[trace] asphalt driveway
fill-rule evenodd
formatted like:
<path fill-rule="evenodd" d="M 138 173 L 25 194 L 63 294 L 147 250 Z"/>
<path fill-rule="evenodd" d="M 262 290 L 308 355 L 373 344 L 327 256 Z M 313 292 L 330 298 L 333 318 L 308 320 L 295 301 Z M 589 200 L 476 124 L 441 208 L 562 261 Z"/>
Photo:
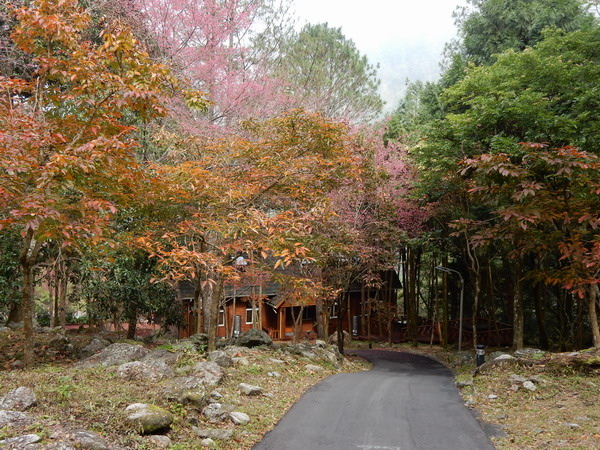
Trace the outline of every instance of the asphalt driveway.
<path fill-rule="evenodd" d="M 464 405 L 454 384 L 451 372 L 441 364 L 430 358 L 409 353 L 374 350 L 353 351 L 375 364 L 372 371 L 331 376 L 309 390 L 288 412 L 279 423 L 254 449 L 259 450 L 311 450 L 332 449 L 347 450 L 352 449 L 377 450 L 442 449 L 446 450 L 493 449 L 493 446 L 479 424 Z"/>

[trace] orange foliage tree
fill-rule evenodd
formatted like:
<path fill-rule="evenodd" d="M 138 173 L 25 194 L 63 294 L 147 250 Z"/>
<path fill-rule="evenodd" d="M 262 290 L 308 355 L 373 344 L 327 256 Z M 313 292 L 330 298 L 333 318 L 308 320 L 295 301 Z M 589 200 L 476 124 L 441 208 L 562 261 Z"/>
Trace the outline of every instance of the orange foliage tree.
<path fill-rule="evenodd" d="M 32 56 L 36 69 L 31 79 L 0 78 L 0 230 L 16 229 L 21 235 L 19 264 L 23 280 L 21 301 L 26 342 L 24 362 L 29 367 L 33 361 L 32 339 L 33 327 L 33 270 L 48 245 L 59 243 L 63 247 L 76 247 L 81 241 L 96 242 L 101 239 L 119 202 L 130 199 L 134 184 L 141 174 L 136 167 L 134 155 L 137 144 L 132 134 L 135 130 L 133 120 L 144 121 L 166 113 L 162 105 L 162 95 L 174 93 L 179 86 L 166 67 L 153 63 L 126 27 L 118 22 L 105 25 L 94 43 L 84 38 L 85 31 L 91 29 L 91 17 L 79 7 L 77 0 L 42 0 L 15 11 L 17 22 L 11 37 L 20 50 Z"/>

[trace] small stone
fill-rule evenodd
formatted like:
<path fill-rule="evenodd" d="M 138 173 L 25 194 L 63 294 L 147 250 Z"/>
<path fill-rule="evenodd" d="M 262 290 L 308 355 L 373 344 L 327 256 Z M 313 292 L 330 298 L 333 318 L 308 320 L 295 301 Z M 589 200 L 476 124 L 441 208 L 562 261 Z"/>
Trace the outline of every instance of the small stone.
<path fill-rule="evenodd" d="M 488 394 L 488 399 L 494 399 L 498 398 L 498 396 L 494 394 L 490 394 L 489 396 Z"/>
<path fill-rule="evenodd" d="M 168 436 L 160 435 L 151 435 L 147 437 L 147 440 L 154 444 L 156 446 L 160 448 L 168 448 L 172 446 L 172 442 L 170 438 Z"/>
<path fill-rule="evenodd" d="M 215 390 L 211 392 L 210 395 L 211 398 L 214 399 L 218 400 L 224 398 L 222 397 L 224 396 L 217 391 Z"/>
<path fill-rule="evenodd" d="M 472 380 L 468 380 L 466 381 L 458 381 L 456 382 L 456 386 L 460 389 L 470 386 L 473 386 L 473 382 Z"/>
<path fill-rule="evenodd" d="M 311 364 L 307 364 L 305 367 L 305 369 L 311 372 L 319 372 L 324 370 L 323 367 Z"/>
<path fill-rule="evenodd" d="M 498 361 L 507 360 L 511 360 L 515 359 L 514 357 L 508 354 L 503 354 L 501 355 L 500 355 L 493 360 Z"/>
<path fill-rule="evenodd" d="M 262 392 L 262 388 L 257 386 L 252 385 L 245 383 L 240 383 L 239 386 L 241 392 L 246 395 L 251 396 L 260 395 Z"/>
<path fill-rule="evenodd" d="M 27 434 L 29 435 L 24 435 L 16 437 L 3 440 L 0 440 L 0 447 L 3 448 L 14 448 L 12 449 L 23 448 L 29 446 L 30 444 L 34 444 L 40 441 L 41 437 L 35 434 Z"/>
<path fill-rule="evenodd" d="M 586 416 L 578 416 L 574 418 L 578 421 L 586 422 L 592 420 L 592 419 Z"/>
<path fill-rule="evenodd" d="M 544 430 L 540 428 L 535 428 L 531 431 L 535 434 L 540 434 L 544 433 L 545 430 Z"/>
<path fill-rule="evenodd" d="M 465 403 L 466 407 L 473 406 L 475 403 L 473 399 L 468 399 Z"/>
<path fill-rule="evenodd" d="M 24 363 L 20 360 L 17 359 L 11 363 L 10 364 L 11 369 L 16 370 L 21 369 L 24 367 Z"/>
<path fill-rule="evenodd" d="M 250 418 L 247 414 L 240 412 L 235 411 L 231 413 L 230 412 L 229 416 L 233 423 L 237 425 L 244 425 L 250 422 Z"/>
<path fill-rule="evenodd" d="M 516 392 L 520 389 L 521 385 L 517 384 L 513 384 L 511 387 L 511 390 Z"/>
<path fill-rule="evenodd" d="M 498 415 L 497 418 L 499 420 L 505 420 L 509 417 L 505 414 L 500 414 L 502 415 Z"/>
<path fill-rule="evenodd" d="M 210 423 L 216 423 L 224 421 L 228 417 L 229 413 L 233 411 L 233 406 L 229 405 L 225 405 L 220 403 L 211 403 L 203 409 L 202 413 Z"/>
<path fill-rule="evenodd" d="M 24 387 L 20 387 L 8 392 L 5 396 L 0 399 L 0 410 L 24 411 L 37 403 L 37 400 L 34 392 L 30 388 Z"/>
<path fill-rule="evenodd" d="M 579 425 L 575 423 L 564 423 L 563 425 L 572 429 L 580 428 L 580 425 Z"/>
<path fill-rule="evenodd" d="M 284 360 L 273 358 L 269 358 L 269 360 L 271 363 L 278 364 L 284 364 L 285 362 Z"/>
<path fill-rule="evenodd" d="M 536 388 L 535 384 L 531 381 L 526 381 L 522 383 L 523 388 L 524 388 L 532 392 L 536 391 L 537 388 Z"/>
<path fill-rule="evenodd" d="M 210 438 L 206 438 L 202 440 L 200 442 L 202 446 L 211 448 L 215 447 L 216 444 L 214 440 Z"/>
<path fill-rule="evenodd" d="M 276 371 L 271 371 L 273 372 L 269 372 L 268 371 L 267 376 L 276 378 L 281 377 L 281 375 L 280 373 Z"/>
<path fill-rule="evenodd" d="M 572 352 L 567 355 L 569 357 L 575 357 L 580 355 L 580 353 L 578 352 Z"/>

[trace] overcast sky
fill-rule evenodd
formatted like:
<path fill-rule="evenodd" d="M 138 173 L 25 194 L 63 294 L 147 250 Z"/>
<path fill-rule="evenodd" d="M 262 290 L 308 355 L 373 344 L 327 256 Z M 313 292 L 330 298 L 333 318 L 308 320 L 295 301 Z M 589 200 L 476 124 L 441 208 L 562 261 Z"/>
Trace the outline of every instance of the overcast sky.
<path fill-rule="evenodd" d="M 382 81 L 381 94 L 386 102 L 385 110 L 389 112 L 395 108 L 402 94 L 406 79 L 430 81 L 437 79 L 444 44 L 455 36 L 456 30 L 453 22 L 452 13 L 457 6 L 466 2 L 458 0 L 295 0 L 295 9 L 300 21 L 300 26 L 306 23 L 319 23 L 328 22 L 330 26 L 341 27 L 345 36 L 353 40 L 361 53 L 366 54 L 372 64 L 380 63 L 379 75 Z"/>

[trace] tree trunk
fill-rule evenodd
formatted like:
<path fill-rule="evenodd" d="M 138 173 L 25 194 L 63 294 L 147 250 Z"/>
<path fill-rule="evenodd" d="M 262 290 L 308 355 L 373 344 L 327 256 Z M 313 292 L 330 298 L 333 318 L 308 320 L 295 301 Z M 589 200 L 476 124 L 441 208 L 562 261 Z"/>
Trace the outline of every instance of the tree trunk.
<path fill-rule="evenodd" d="M 132 307 L 128 315 L 129 315 L 128 320 L 127 339 L 131 339 L 131 340 L 135 339 L 135 337 L 137 329 L 137 320 L 138 316 L 136 307 Z"/>
<path fill-rule="evenodd" d="M 41 247 L 41 243 L 33 238 L 33 231 L 30 229 L 24 238 L 23 247 L 20 253 L 19 261 L 22 277 L 21 302 L 21 307 L 24 329 L 24 356 L 23 360 L 25 368 L 30 368 L 34 365 L 33 335 L 34 301 L 33 268 Z"/>
<path fill-rule="evenodd" d="M 595 348 L 600 348 L 600 327 L 598 319 L 597 308 L 597 304 L 599 296 L 598 294 L 599 290 L 597 285 L 593 285 L 588 288 L 589 294 L 589 316 L 592 330 L 593 340 L 593 344 Z"/>
<path fill-rule="evenodd" d="M 514 276 L 514 287 L 515 285 L 513 304 L 513 346 L 515 349 L 519 349 L 523 348 L 524 342 L 524 299 L 521 261 L 518 260 L 515 265 Z"/>
<path fill-rule="evenodd" d="M 316 300 L 316 327 L 317 335 L 319 339 L 327 339 L 325 332 L 326 313 L 324 311 L 324 305 L 323 299 L 319 296 Z"/>
<path fill-rule="evenodd" d="M 209 299 L 208 304 L 208 309 L 209 313 L 205 320 L 208 328 L 207 332 L 208 336 L 208 351 L 210 352 L 216 350 L 216 345 L 218 321 L 218 315 L 221 299 L 223 292 L 223 280 L 221 276 L 213 272 L 212 277 L 214 281 L 214 285 L 210 287 L 210 292 L 207 298 Z"/>
<path fill-rule="evenodd" d="M 545 316 L 545 312 L 544 303 L 542 299 L 542 287 L 541 283 L 535 284 L 533 295 L 535 307 L 537 323 L 538 325 L 539 340 L 540 348 L 544 350 L 548 350 L 549 346 L 549 342 L 546 331 Z"/>

